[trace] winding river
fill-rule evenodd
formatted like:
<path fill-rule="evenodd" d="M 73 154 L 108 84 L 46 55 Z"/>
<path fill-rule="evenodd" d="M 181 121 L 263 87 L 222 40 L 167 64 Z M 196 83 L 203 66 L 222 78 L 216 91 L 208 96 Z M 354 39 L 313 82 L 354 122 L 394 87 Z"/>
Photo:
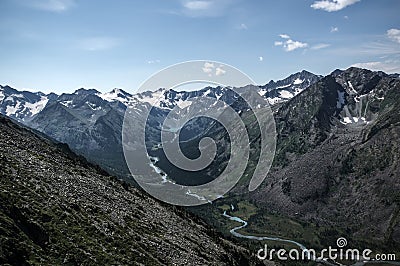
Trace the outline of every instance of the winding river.
<path fill-rule="evenodd" d="M 234 228 L 230 230 L 230 233 L 236 237 L 262 241 L 263 240 L 268 240 L 273 241 L 290 243 L 295 245 L 301 249 L 303 251 L 307 251 L 307 248 L 303 245 L 302 244 L 292 240 L 285 239 L 274 237 L 260 236 L 244 235 L 237 232 L 236 231 L 241 229 L 247 226 L 248 225 L 247 221 L 245 221 L 238 217 L 227 215 L 225 210 L 223 214 L 223 215 L 231 220 L 236 221 L 243 224 L 243 225 Z"/>
<path fill-rule="evenodd" d="M 242 225 L 233 228 L 229 231 L 233 236 L 246 239 L 262 241 L 264 240 L 280 242 L 286 243 L 290 243 L 295 245 L 308 255 L 308 249 L 304 245 L 293 240 L 286 239 L 275 237 L 262 236 L 244 235 L 236 231 L 245 228 L 248 224 L 248 222 L 238 217 L 228 215 L 225 210 L 222 215 L 230 220 L 238 222 L 242 224 Z M 355 263 L 349 266 L 362 266 L 368 264 L 381 264 L 400 265 L 400 262 L 396 261 L 361 261 Z M 317 262 L 325 264 L 331 266 L 344 265 L 336 262 L 331 262 L 313 257 L 311 257 L 311 260 Z M 231 207 L 232 211 L 233 211 L 233 206 Z"/>

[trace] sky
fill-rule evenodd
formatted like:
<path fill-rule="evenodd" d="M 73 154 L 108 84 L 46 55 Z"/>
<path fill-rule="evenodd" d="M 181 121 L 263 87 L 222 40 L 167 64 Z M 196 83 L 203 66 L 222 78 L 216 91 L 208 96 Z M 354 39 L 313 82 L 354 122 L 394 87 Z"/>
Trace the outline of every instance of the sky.
<path fill-rule="evenodd" d="M 142 1 L 120 0 L 0 0 L 0 85 L 9 85 L 17 89 L 58 93 L 71 92 L 79 88 L 94 88 L 105 93 L 117 87 L 133 93 L 151 75 L 168 66 L 190 60 L 209 60 L 222 62 L 231 65 L 247 74 L 258 84 L 265 84 L 272 79 L 277 80 L 304 69 L 317 74 L 326 75 L 338 68 L 342 69 L 355 66 L 392 73 L 400 71 L 400 0 L 219 0 L 150 0 Z"/>

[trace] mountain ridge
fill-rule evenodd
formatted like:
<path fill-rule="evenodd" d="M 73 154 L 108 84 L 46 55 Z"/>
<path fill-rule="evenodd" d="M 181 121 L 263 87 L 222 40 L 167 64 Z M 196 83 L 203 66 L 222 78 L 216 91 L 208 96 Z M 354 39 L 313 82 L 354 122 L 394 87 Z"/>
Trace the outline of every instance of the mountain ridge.
<path fill-rule="evenodd" d="M 191 104 L 192 97 L 206 96 L 231 104 L 235 102 L 237 96 L 229 88 L 217 87 L 206 87 L 197 91 L 179 91 L 163 89 L 158 89 L 153 92 L 144 92 L 137 94 L 131 94 L 116 88 L 107 93 L 101 93 L 94 89 L 78 89 L 71 93 L 62 93 L 56 97 L 52 94 L 47 100 L 45 105 L 41 105 L 34 114 L 25 111 L 25 103 L 21 98 L 13 97 L 12 93 L 6 93 L 7 101 L 0 101 L 0 112 L 21 122 L 26 125 L 42 132 L 61 142 L 68 143 L 74 151 L 86 157 L 94 163 L 103 165 L 107 170 L 127 180 L 129 173 L 123 157 L 121 135 L 123 119 L 127 106 L 143 109 L 153 107 L 154 111 L 151 119 L 160 124 L 161 120 L 156 116 L 165 117 L 169 110 L 175 107 L 184 108 Z M 321 77 L 308 72 L 303 71 L 292 75 L 285 79 L 267 87 L 255 87 L 259 94 L 263 94 L 270 102 L 269 94 L 273 95 L 274 102 L 281 103 L 294 96 L 296 92 L 304 90 L 307 84 L 314 82 Z M 304 79 L 309 78 L 307 82 L 295 84 L 298 78 Z M 40 97 L 46 96 L 39 92 L 33 95 L 41 95 Z M 287 84 L 282 89 L 277 85 Z M 13 95 L 18 95 L 19 91 L 15 91 Z M 285 97 L 280 96 L 284 91 Z M 265 89 L 269 90 L 267 95 Z M 0 93 L 3 87 L 0 87 Z"/>

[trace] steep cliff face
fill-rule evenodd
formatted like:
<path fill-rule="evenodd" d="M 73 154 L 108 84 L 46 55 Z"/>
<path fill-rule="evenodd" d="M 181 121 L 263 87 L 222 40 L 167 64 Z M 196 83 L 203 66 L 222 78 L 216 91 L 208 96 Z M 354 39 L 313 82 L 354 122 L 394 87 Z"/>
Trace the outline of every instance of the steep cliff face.
<path fill-rule="evenodd" d="M 0 245 L 0 264 L 24 265 L 97 264 L 110 265 L 114 264 L 179 265 L 238 265 L 259 263 L 246 251 L 227 241 L 181 209 L 161 204 L 138 190 L 109 176 L 105 172 L 72 153 L 66 145 L 55 144 L 14 123 L 7 118 L 0 116 Z"/>

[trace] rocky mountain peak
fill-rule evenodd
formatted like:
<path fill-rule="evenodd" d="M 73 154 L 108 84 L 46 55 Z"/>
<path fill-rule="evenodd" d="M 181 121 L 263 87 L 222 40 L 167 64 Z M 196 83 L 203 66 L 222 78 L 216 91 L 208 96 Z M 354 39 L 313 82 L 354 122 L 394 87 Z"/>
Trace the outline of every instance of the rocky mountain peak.
<path fill-rule="evenodd" d="M 129 93 L 123 90 L 118 88 L 114 88 L 110 93 L 117 95 L 119 97 L 131 97 L 133 96 Z"/>
<path fill-rule="evenodd" d="M 264 86 L 260 86 L 260 95 L 266 97 L 271 105 L 282 103 L 292 98 L 304 90 L 311 85 L 318 81 L 322 77 L 304 70 L 293 74 L 282 80 L 274 81 L 272 80 Z"/>
<path fill-rule="evenodd" d="M 77 89 L 73 94 L 80 95 L 85 95 L 96 94 L 100 92 L 95 89 L 91 89 L 79 88 L 81 89 Z"/>

